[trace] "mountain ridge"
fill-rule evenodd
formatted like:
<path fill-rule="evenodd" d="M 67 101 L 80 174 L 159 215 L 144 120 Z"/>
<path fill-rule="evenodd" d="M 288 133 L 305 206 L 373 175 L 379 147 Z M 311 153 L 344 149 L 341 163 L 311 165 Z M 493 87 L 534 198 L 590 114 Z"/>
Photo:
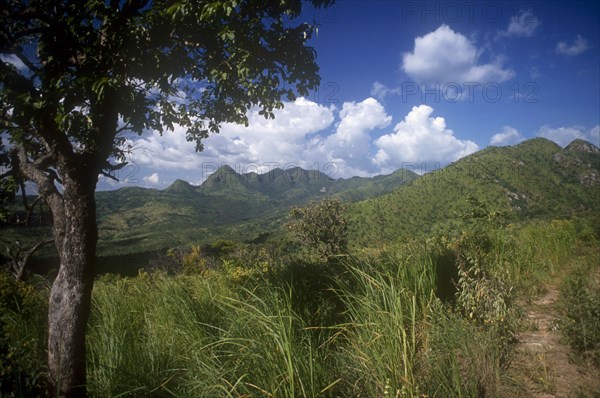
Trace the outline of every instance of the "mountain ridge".
<path fill-rule="evenodd" d="M 510 223 L 539 218 L 599 217 L 600 213 L 600 148 L 590 143 L 576 140 L 563 149 L 549 139 L 537 138 L 514 146 L 486 148 L 454 162 L 444 168 L 419 176 L 408 170 L 400 170 L 384 176 L 334 179 L 317 170 L 289 169 L 274 169 L 262 174 L 252 172 L 240 174 L 228 166 L 217 170 L 199 187 L 179 179 L 164 190 L 136 187 L 127 187 L 112 191 L 96 192 L 100 255 L 147 252 L 194 243 L 208 243 L 219 238 L 246 241 L 272 233 L 279 234 L 291 207 L 328 197 L 349 202 L 350 238 L 356 245 L 384 244 L 443 231 L 460 230 L 460 215 L 465 214 L 467 199 L 471 195 L 487 205 L 489 210 L 507 213 L 506 222 Z"/>
<path fill-rule="evenodd" d="M 406 236 L 425 235 L 439 230 L 446 231 L 458 230 L 459 217 L 467 211 L 467 197 L 472 196 L 483 202 L 493 211 L 500 211 L 507 214 L 507 223 L 539 218 L 568 218 L 572 216 L 593 217 L 600 215 L 600 150 L 595 145 L 585 142 L 575 142 L 563 149 L 553 142 L 543 138 L 535 138 L 514 146 L 486 148 L 459 160 L 442 169 L 427 174 L 399 188 L 395 191 L 376 198 L 356 203 L 351 206 L 352 216 L 351 234 L 360 245 L 391 242 Z"/>
<path fill-rule="evenodd" d="M 360 200 L 389 192 L 401 185 L 416 178 L 416 174 L 407 170 L 373 178 L 343 179 L 334 179 L 317 170 L 307 170 L 297 167 L 286 169 L 272 169 L 265 173 L 238 173 L 230 166 L 224 165 L 208 176 L 201 185 L 196 186 L 178 179 L 162 191 L 137 187 L 128 187 L 113 191 L 103 191 L 96 194 L 100 240 L 99 247 L 101 252 L 127 252 L 153 250 L 221 237 L 232 239 L 247 240 L 278 228 L 291 207 L 326 197 L 338 197 L 347 201 Z"/>

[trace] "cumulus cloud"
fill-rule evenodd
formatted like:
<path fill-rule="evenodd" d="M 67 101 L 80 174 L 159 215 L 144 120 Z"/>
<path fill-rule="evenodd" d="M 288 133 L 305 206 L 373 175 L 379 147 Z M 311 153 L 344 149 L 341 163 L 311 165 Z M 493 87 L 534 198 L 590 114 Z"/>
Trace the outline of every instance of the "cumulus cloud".
<path fill-rule="evenodd" d="M 152 186 L 156 186 L 160 184 L 160 181 L 159 174 L 156 172 L 148 176 L 143 177 L 143 181 L 147 184 Z"/>
<path fill-rule="evenodd" d="M 551 140 L 563 147 L 565 147 L 575 139 L 580 139 L 588 141 L 599 147 L 600 145 L 600 125 L 595 126 L 589 130 L 582 126 L 559 127 L 555 128 L 545 125 L 540 128 L 537 134 L 539 137 L 543 137 Z"/>
<path fill-rule="evenodd" d="M 304 148 L 306 136 L 320 131 L 328 127 L 334 120 L 333 109 L 299 97 L 296 101 L 285 103 L 283 109 L 275 111 L 275 119 L 266 119 L 258 113 L 258 109 L 251 110 L 248 115 L 249 127 L 233 124 L 223 124 L 220 133 L 212 135 L 204 141 L 205 149 L 200 153 L 195 152 L 194 144 L 187 141 L 184 128 L 177 126 L 173 132 L 165 132 L 162 136 L 157 132 L 152 132 L 143 137 L 130 139 L 128 143 L 133 146 L 134 150 L 130 160 L 140 165 L 160 170 L 201 170 L 206 163 L 232 164 L 241 163 L 284 163 L 300 159 Z"/>
<path fill-rule="evenodd" d="M 490 141 L 490 145 L 499 146 L 514 145 L 523 142 L 524 138 L 517 130 L 512 127 L 508 126 L 504 126 L 501 132 L 493 135 Z"/>
<path fill-rule="evenodd" d="M 337 171 L 337 177 L 349 177 L 357 175 L 363 176 L 373 174 L 373 165 L 371 159 L 372 138 L 371 134 L 373 130 L 388 127 L 392 119 L 386 112 L 382 104 L 373 98 L 368 98 L 360 102 L 345 102 L 339 113 L 340 120 L 336 126 L 335 132 L 325 137 L 316 137 L 309 142 L 304 155 L 304 159 L 311 159 L 311 162 L 317 162 L 333 164 Z"/>
<path fill-rule="evenodd" d="M 537 17 L 529 10 L 520 10 L 518 14 L 512 17 L 511 18 L 509 25 L 505 31 L 501 31 L 498 33 L 498 37 L 529 37 L 533 36 L 536 30 L 540 25 L 541 23 Z"/>
<path fill-rule="evenodd" d="M 578 55 L 586 51 L 589 47 L 587 40 L 580 35 L 577 35 L 577 37 L 571 46 L 567 42 L 563 41 L 558 42 L 556 48 L 556 52 L 563 55 L 569 56 L 573 56 Z"/>
<path fill-rule="evenodd" d="M 236 124 L 227 124 L 223 126 L 219 135 L 213 135 L 206 141 L 207 153 L 221 158 L 225 157 L 229 162 L 270 162 L 283 163 L 301 160 L 307 137 L 323 130 L 330 126 L 334 120 L 334 110 L 303 98 L 299 98 L 295 102 L 286 103 L 283 109 L 275 112 L 275 119 L 266 119 L 255 110 L 248 115 L 249 127 Z"/>
<path fill-rule="evenodd" d="M 171 177 L 185 171 L 188 180 L 198 184 L 220 165 L 227 164 L 242 172 L 256 171 L 262 173 L 274 167 L 285 168 L 295 166 L 320 170 L 334 177 L 366 176 L 391 172 L 402 166 L 402 162 L 450 162 L 478 150 L 476 143 L 458 139 L 451 130 L 447 128 L 443 117 L 431 117 L 433 109 L 425 105 L 414 107 L 404 120 L 396 125 L 393 132 L 374 139 L 384 129 L 390 126 L 392 119 L 380 102 L 373 98 L 368 98 L 362 101 L 345 102 L 340 108 L 327 107 L 305 99 L 300 99 L 286 104 L 283 110 L 277 111 L 275 119 L 266 120 L 254 110 L 249 113 L 249 127 L 227 123 L 222 126 L 221 133 L 210 136 L 205 142 L 205 152 L 195 153 L 193 143 L 186 142 L 184 129 L 178 128 L 161 136 L 156 132 L 130 141 L 135 148 L 131 161 L 139 165 L 143 176 L 140 182 L 149 186 L 162 186 L 171 182 Z"/>
<path fill-rule="evenodd" d="M 446 25 L 441 25 L 438 29 L 421 37 L 416 37 L 413 51 L 403 55 L 402 69 L 412 78 L 419 82 L 446 84 L 451 83 L 480 82 L 494 82 L 499 83 L 511 79 L 514 75 L 514 71 L 503 68 L 501 58 L 492 63 L 480 63 L 479 59 L 482 52 L 465 36 L 454 31 Z"/>
<path fill-rule="evenodd" d="M 379 166 L 391 171 L 403 166 L 405 162 L 428 163 L 436 163 L 443 164 L 451 162 L 474 152 L 480 149 L 477 144 L 469 140 L 461 140 L 457 138 L 452 130 L 447 128 L 444 117 L 430 117 L 434 109 L 426 105 L 414 106 L 403 120 L 394 127 L 393 133 L 386 134 L 375 140 L 375 145 L 379 148 L 375 156 L 374 162 Z"/>

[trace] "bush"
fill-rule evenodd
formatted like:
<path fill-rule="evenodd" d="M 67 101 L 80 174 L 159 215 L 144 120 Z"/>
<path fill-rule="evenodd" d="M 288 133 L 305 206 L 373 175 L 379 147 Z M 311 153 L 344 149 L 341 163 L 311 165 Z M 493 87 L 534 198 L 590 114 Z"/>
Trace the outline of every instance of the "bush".
<path fill-rule="evenodd" d="M 570 346 L 580 354 L 590 357 L 596 366 L 600 366 L 600 287 L 593 279 L 589 277 L 590 271 L 584 268 L 575 270 L 565 281 L 562 288 L 562 298 L 564 310 L 564 315 L 561 321 L 561 327 L 564 335 Z"/>
<path fill-rule="evenodd" d="M 497 343 L 501 350 L 507 353 L 510 345 L 514 342 L 514 334 L 516 314 L 512 304 L 513 300 L 513 287 L 508 284 L 507 277 L 490 272 L 486 263 L 487 255 L 490 251 L 490 240 L 484 235 L 475 236 L 466 232 L 457 243 L 456 247 L 458 271 L 458 281 L 456 297 L 456 308 L 468 319 L 483 327 L 493 329 L 497 334 Z"/>
<path fill-rule="evenodd" d="M 303 244 L 316 251 L 322 259 L 328 260 L 337 255 L 343 254 L 347 254 L 348 238 L 348 222 L 345 214 L 347 206 L 340 201 L 335 199 L 326 199 L 319 202 L 314 202 L 303 208 L 295 207 L 290 212 L 290 216 L 293 221 L 288 224 L 288 229 L 294 233 Z"/>

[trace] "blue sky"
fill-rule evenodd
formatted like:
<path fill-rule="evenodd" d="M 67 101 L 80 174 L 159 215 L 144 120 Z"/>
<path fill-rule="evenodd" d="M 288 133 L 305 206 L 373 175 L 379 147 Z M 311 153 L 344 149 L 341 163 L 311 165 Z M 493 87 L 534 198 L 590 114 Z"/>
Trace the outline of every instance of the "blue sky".
<path fill-rule="evenodd" d="M 600 2 L 546 1 L 511 2 L 507 1 L 392 1 L 341 0 L 327 10 L 306 9 L 300 19 L 319 23 L 318 32 L 308 43 L 316 49 L 322 80 L 320 88 L 307 97 L 288 104 L 269 122 L 250 110 L 250 126 L 224 125 L 220 134 L 206 139 L 204 152 L 195 154 L 193 145 L 187 142 L 181 129 L 163 136 L 153 132 L 132 140 L 135 149 L 129 166 L 119 172 L 120 184 L 103 178 L 99 183 L 98 189 L 112 189 L 131 184 L 162 189 L 178 178 L 199 184 L 220 165 L 228 164 L 240 172 L 266 172 L 275 167 L 285 168 L 297 166 L 321 170 L 334 178 L 386 174 L 404 166 L 417 171 L 434 170 L 489 145 L 513 145 L 525 139 L 543 136 L 565 146 L 573 139 L 581 138 L 600 145 Z"/>

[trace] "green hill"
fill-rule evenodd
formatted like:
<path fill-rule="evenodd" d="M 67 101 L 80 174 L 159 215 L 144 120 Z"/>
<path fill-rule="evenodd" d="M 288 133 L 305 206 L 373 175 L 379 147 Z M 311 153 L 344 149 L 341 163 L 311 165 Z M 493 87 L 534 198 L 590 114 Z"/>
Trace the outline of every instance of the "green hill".
<path fill-rule="evenodd" d="M 99 254 L 103 256 L 154 251 L 195 242 L 210 242 L 220 238 L 247 241 L 279 229 L 292 206 L 327 197 L 336 197 L 350 203 L 351 241 L 357 245 L 379 244 L 428 234 L 433 231 L 458 229 L 460 216 L 466 209 L 466 200 L 470 195 L 486 203 L 489 208 L 506 212 L 509 222 L 538 218 L 561 218 L 573 216 L 597 217 L 600 213 L 600 150 L 589 142 L 576 140 L 564 149 L 550 141 L 538 138 L 510 147 L 489 147 L 462 159 L 444 168 L 419 177 L 411 171 L 399 170 L 390 175 L 365 178 L 333 179 L 319 171 L 297 168 L 272 170 L 263 174 L 252 173 L 238 174 L 230 166 L 223 166 L 208 177 L 202 185 L 196 187 L 179 179 L 163 191 L 134 187 L 97 193 L 97 205 L 99 233 Z M 4 228 L 3 235 L 8 239 L 12 237 L 26 243 L 37 235 L 48 235 L 49 227 L 28 230 Z"/>
<path fill-rule="evenodd" d="M 230 166 L 223 166 L 212 174 L 198 187 L 178 179 L 163 191 L 133 187 L 97 193 L 98 222 L 100 235 L 99 250 L 101 254 L 128 253 L 150 251 L 197 242 L 207 242 L 220 238 L 240 240 L 251 240 L 262 234 L 276 230 L 283 222 L 291 207 L 328 196 L 337 196 L 349 202 L 377 196 L 390 192 L 418 176 L 410 171 L 401 171 L 388 176 L 379 176 L 372 178 L 333 179 L 316 170 L 306 170 L 299 168 L 275 169 L 263 174 L 251 173 L 239 174 Z"/>
<path fill-rule="evenodd" d="M 466 209 L 466 199 L 471 195 L 486 203 L 490 210 L 506 211 L 509 222 L 534 218 L 562 218 L 574 215 L 585 216 L 598 216 L 600 212 L 600 149 L 585 141 L 575 141 L 564 149 L 552 142 L 541 138 L 536 138 L 512 147 L 489 147 L 462 159 L 440 170 L 427 174 L 389 194 L 354 204 L 351 208 L 352 215 L 351 234 L 357 244 L 367 244 L 391 242 L 410 236 L 425 234 L 438 229 L 452 229 L 457 227 L 461 215 Z"/>
<path fill-rule="evenodd" d="M 194 186 L 187 182 L 179 179 L 175 180 L 170 186 L 166 188 L 163 192 L 168 194 L 186 196 L 192 196 L 196 194 L 196 190 Z"/>

